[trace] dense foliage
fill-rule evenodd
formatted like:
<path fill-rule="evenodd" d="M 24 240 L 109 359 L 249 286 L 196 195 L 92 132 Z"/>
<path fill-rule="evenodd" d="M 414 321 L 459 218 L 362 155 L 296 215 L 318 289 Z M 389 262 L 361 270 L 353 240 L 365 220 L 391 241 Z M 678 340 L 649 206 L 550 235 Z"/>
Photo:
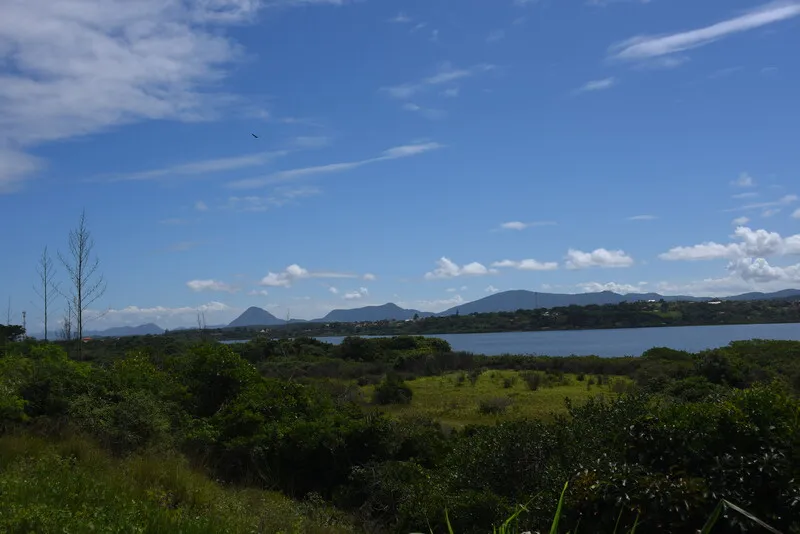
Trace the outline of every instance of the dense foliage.
<path fill-rule="evenodd" d="M 377 340 L 351 338 L 337 347 L 311 339 L 261 340 L 237 346 L 184 342 L 159 336 L 85 343 L 82 362 L 71 358 L 73 346 L 30 342 L 6 344 L 0 362 L 0 504 L 15 510 L 2 526 L 8 530 L 52 531 L 43 518 L 54 509 L 74 523 L 80 500 L 50 492 L 39 505 L 21 481 L 62 488 L 71 495 L 89 490 L 91 477 L 97 476 L 97 493 L 83 501 L 101 528 L 116 509 L 141 527 L 179 525 L 187 531 L 202 531 L 213 506 L 163 495 L 157 498 L 136 488 L 135 476 L 125 490 L 126 472 L 140 459 L 181 458 L 208 476 L 235 487 L 279 490 L 288 497 L 333 505 L 354 520 L 334 519 L 335 528 L 379 532 L 446 532 L 445 509 L 456 532 L 488 532 L 523 503 L 527 509 L 518 516 L 519 526 L 530 531 L 548 529 L 562 488 L 569 481 L 560 520 L 564 532 L 580 523 L 581 531 L 612 532 L 616 523 L 629 528 L 638 517 L 639 531 L 674 533 L 698 530 L 723 497 L 785 532 L 800 532 L 800 343 L 754 340 L 695 354 L 656 348 L 639 358 L 577 358 L 483 357 L 453 352 L 443 341 L 408 337 Z M 636 389 L 613 400 L 598 398 L 568 407 L 568 413 L 545 420 L 518 420 L 445 432 L 437 422 L 418 418 L 397 419 L 375 412 L 377 403 L 402 401 L 412 378 L 458 369 L 468 376 L 487 368 L 529 371 L 531 384 L 542 370 L 597 376 L 619 374 L 634 378 Z M 87 467 L 91 454 L 75 464 L 66 453 L 47 449 L 35 458 L 3 455 L 3 443 L 35 434 L 54 442 L 72 431 L 88 437 L 102 448 L 97 473 Z M 729 516 L 714 532 L 740 532 L 755 528 L 745 519 Z M 360 398 L 355 383 L 378 383 L 375 399 Z M 296 531 L 322 531 L 319 523 L 310 520 Z M 227 531 L 276 531 L 249 525 Z M 115 492 L 129 496 L 117 501 L 108 496 Z M 547 387 L 540 377 L 535 388 Z"/>

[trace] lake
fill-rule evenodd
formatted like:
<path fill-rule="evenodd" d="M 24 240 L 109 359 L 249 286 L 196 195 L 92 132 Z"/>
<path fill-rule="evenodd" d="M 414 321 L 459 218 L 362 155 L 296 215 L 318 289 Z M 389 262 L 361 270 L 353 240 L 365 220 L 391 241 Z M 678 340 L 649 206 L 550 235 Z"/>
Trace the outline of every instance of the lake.
<path fill-rule="evenodd" d="M 624 329 L 559 331 L 536 332 L 516 332 L 430 335 L 425 337 L 437 337 L 448 341 L 454 350 L 490 355 L 511 354 L 531 354 L 555 356 L 584 355 L 596 355 L 606 357 L 631 355 L 636 356 L 653 347 L 666 347 L 693 352 L 728 345 L 731 341 L 754 339 L 800 340 L 800 323 L 785 324 L 767 324 L 671 327 Z M 320 337 L 321 341 L 338 344 L 344 337 Z"/>

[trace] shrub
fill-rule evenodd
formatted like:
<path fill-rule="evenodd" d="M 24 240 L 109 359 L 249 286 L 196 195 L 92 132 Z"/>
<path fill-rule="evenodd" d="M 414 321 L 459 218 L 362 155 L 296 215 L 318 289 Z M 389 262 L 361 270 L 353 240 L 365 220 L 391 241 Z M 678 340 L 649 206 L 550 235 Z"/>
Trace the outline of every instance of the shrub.
<path fill-rule="evenodd" d="M 480 401 L 478 407 L 479 414 L 487 415 L 496 415 L 503 414 L 513 402 L 509 397 L 498 397 L 497 398 L 485 399 Z"/>
<path fill-rule="evenodd" d="M 530 390 L 534 391 L 538 390 L 541 385 L 542 381 L 542 377 L 541 373 L 532 371 L 527 371 L 522 374 L 522 377 L 525 382 Z"/>
<path fill-rule="evenodd" d="M 409 404 L 412 399 L 413 393 L 410 387 L 394 374 L 390 374 L 375 388 L 372 399 L 373 403 L 381 405 L 398 404 Z"/>
<path fill-rule="evenodd" d="M 516 383 L 517 379 L 516 377 L 507 377 L 503 379 L 503 388 L 508 389 L 513 388 Z"/>

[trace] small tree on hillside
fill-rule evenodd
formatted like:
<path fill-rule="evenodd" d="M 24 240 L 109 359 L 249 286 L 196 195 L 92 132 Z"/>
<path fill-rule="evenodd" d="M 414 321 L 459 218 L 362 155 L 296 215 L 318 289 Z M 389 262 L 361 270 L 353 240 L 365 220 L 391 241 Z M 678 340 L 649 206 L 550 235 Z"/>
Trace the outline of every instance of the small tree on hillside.
<path fill-rule="evenodd" d="M 83 339 L 84 313 L 90 305 L 102 297 L 106 289 L 106 284 L 102 274 L 98 273 L 99 259 L 92 257 L 94 241 L 86 224 L 85 209 L 81 214 L 78 226 L 69 232 L 69 249 L 66 256 L 59 253 L 59 258 L 66 269 L 71 287 L 68 293 L 68 298 L 71 302 L 71 316 L 75 319 L 74 332 L 78 340 Z M 79 355 L 82 355 L 82 343 L 79 343 Z"/>

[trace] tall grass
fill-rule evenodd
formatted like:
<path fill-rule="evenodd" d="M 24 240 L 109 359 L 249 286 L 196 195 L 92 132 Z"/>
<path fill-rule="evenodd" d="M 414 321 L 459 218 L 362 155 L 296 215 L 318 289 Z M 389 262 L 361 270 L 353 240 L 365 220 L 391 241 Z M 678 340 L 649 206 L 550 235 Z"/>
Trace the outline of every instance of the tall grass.
<path fill-rule="evenodd" d="M 78 437 L 52 441 L 26 436 L 5 436 L 0 439 L 0 518 L 0 532 L 19 533 L 84 532 L 165 532 L 180 534 L 223 533 L 321 533 L 328 534 L 352 532 L 353 528 L 321 506 L 297 503 L 273 492 L 222 487 L 191 469 L 181 456 L 141 456 L 120 460 L 111 458 L 90 442 Z"/>
<path fill-rule="evenodd" d="M 781 532 L 767 524 L 742 508 L 722 498 L 701 529 L 697 530 L 697 534 L 710 534 L 725 511 L 730 510 L 739 514 L 773 534 L 782 534 Z M 498 527 L 493 527 L 493 534 L 520 534 L 518 523 L 518 518 L 521 513 L 527 511 L 526 506 L 518 506 L 517 510 Z M 549 534 L 558 534 L 568 482 L 563 487 L 550 528 Z M 634 524 L 625 534 L 635 534 L 639 524 L 639 514 L 637 513 Z M 455 534 L 451 525 L 448 513 L 445 509 L 445 519 L 449 534 Z M 618 534 L 622 513 L 622 509 L 618 516 L 613 533 Z M 579 523 L 574 530 L 570 530 L 565 534 L 578 534 Z M 530 532 L 525 532 L 521 534 L 530 534 Z"/>

